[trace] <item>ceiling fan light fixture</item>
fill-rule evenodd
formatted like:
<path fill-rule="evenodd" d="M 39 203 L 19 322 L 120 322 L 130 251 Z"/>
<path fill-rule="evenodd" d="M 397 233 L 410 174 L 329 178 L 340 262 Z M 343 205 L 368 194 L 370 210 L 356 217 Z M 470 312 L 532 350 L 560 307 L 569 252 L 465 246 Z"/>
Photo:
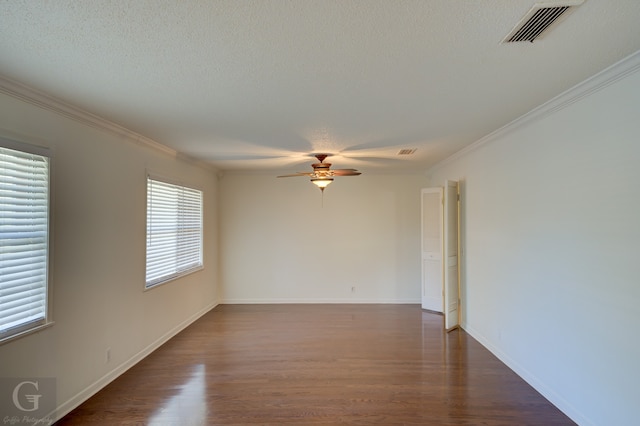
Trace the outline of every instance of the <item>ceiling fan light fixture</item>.
<path fill-rule="evenodd" d="M 299 172 L 292 174 L 276 176 L 279 178 L 305 176 L 309 177 L 311 182 L 319 188 L 323 193 L 325 188 L 334 181 L 334 176 L 357 176 L 362 174 L 355 169 L 331 169 L 331 164 L 323 162 L 329 154 L 313 154 L 318 159 L 319 163 L 312 164 L 313 172 Z"/>
<path fill-rule="evenodd" d="M 329 177 L 321 177 L 317 178 L 312 178 L 310 179 L 312 183 L 319 187 L 321 191 L 325 191 L 324 190 L 332 181 L 333 183 L 333 178 Z"/>

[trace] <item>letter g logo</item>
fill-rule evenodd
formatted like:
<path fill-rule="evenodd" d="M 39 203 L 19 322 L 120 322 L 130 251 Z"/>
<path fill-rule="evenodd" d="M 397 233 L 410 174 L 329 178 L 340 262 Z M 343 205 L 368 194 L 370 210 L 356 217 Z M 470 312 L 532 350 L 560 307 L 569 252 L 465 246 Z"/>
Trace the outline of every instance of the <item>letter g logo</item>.
<path fill-rule="evenodd" d="M 38 382 L 24 381 L 15 386 L 12 396 L 13 398 L 13 402 L 16 407 L 22 411 L 29 412 L 38 410 L 39 406 L 39 400 L 42 395 L 38 394 L 25 395 L 26 400 L 32 404 L 32 408 L 26 408 L 21 405 L 19 398 L 19 393 L 24 385 L 32 385 L 38 392 Z"/>

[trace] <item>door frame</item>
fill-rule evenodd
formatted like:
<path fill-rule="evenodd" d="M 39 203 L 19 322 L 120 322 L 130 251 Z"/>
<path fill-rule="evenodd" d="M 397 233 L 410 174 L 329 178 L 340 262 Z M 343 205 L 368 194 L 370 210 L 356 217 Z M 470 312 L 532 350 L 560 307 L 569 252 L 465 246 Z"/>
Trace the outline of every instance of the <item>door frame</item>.
<path fill-rule="evenodd" d="M 460 229 L 460 200 L 459 181 L 446 180 L 444 188 L 443 203 L 443 255 L 442 259 L 443 275 L 443 292 L 445 323 L 445 328 L 448 332 L 460 327 L 461 313 L 460 272 L 460 254 L 461 250 Z M 452 233 L 455 233 L 455 238 L 450 238 Z M 456 244 L 453 249 L 449 246 Z"/>

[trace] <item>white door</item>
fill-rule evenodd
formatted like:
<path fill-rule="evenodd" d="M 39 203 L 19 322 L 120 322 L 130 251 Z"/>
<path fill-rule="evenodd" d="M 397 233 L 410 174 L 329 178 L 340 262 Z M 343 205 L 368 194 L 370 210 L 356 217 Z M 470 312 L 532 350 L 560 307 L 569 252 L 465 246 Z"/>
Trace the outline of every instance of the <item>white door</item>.
<path fill-rule="evenodd" d="M 443 261 L 444 285 L 444 304 L 445 326 L 447 331 L 451 330 L 459 326 L 460 322 L 460 316 L 459 267 L 458 261 L 459 245 L 459 187 L 457 181 L 450 181 L 446 180 L 444 191 L 444 246 Z"/>
<path fill-rule="evenodd" d="M 443 233 L 443 217 L 442 200 L 443 188 L 424 188 L 422 194 L 422 308 L 437 312 L 443 312 L 443 269 L 442 265 Z"/>

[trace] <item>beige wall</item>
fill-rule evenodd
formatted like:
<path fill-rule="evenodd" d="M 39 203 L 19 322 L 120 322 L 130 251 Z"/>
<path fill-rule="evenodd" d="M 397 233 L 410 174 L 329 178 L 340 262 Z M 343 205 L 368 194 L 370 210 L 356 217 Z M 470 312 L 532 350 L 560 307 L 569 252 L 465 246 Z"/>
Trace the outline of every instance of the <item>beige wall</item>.
<path fill-rule="evenodd" d="M 37 333 L 0 345 L 0 377 L 53 377 L 57 379 L 57 398 L 62 415 L 198 316 L 215 306 L 217 299 L 217 179 L 215 173 L 176 158 L 164 152 L 133 142 L 125 137 L 89 126 L 0 93 L 0 136 L 47 147 L 53 151 L 52 186 L 53 205 L 52 216 L 52 304 L 54 325 Z M 204 191 L 204 270 L 148 291 L 143 291 L 145 278 L 146 170 L 195 185 Z M 106 349 L 111 347 L 111 362 L 106 362 Z"/>
<path fill-rule="evenodd" d="M 262 175 L 225 175 L 220 182 L 221 245 L 222 303 L 323 302 L 420 303 L 420 189 L 427 184 L 425 175 L 378 175 L 364 172 L 362 176 L 337 178 L 325 191 L 323 202 L 319 190 L 305 178 L 276 179 L 274 173 Z"/>

